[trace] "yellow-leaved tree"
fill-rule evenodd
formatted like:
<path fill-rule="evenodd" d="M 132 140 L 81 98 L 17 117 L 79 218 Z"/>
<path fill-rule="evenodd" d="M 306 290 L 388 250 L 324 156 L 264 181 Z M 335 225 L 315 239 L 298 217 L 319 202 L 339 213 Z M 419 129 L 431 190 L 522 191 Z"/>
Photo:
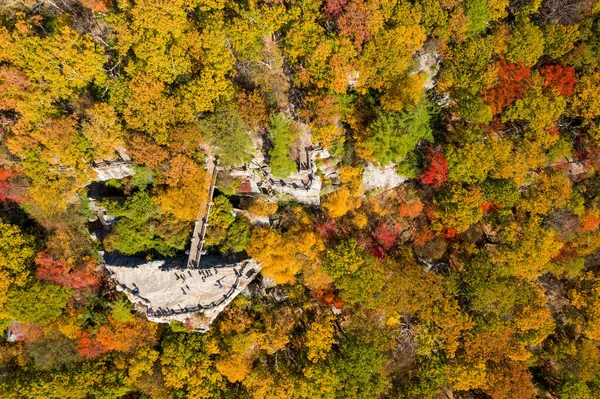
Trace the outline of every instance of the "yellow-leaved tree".
<path fill-rule="evenodd" d="M 335 318 L 331 313 L 320 313 L 316 319 L 311 324 L 305 335 L 306 339 L 305 345 L 308 349 L 307 358 L 314 363 L 325 358 L 335 340 L 333 323 Z"/>
<path fill-rule="evenodd" d="M 18 226 L 5 223 L 0 220 L 0 257 L 2 260 L 0 263 L 0 309 L 7 299 L 6 294 L 11 285 L 18 287 L 24 286 L 29 273 L 28 269 L 32 264 L 35 253 L 33 246 L 33 237 L 23 234 Z M 0 310 L 0 319 L 2 314 Z"/>
<path fill-rule="evenodd" d="M 170 160 L 168 168 L 163 175 L 166 187 L 158 189 L 157 197 L 157 201 L 162 211 L 170 213 L 178 219 L 185 221 L 193 221 L 197 218 L 199 210 L 202 206 L 206 206 L 208 197 L 209 180 L 203 167 L 199 165 L 189 157 L 185 155 L 178 155 Z"/>
<path fill-rule="evenodd" d="M 292 283 L 296 275 L 304 266 L 318 261 L 320 254 L 324 248 L 324 243 L 315 233 L 302 224 L 298 224 L 283 232 L 277 232 L 268 228 L 259 228 L 254 230 L 250 242 L 246 248 L 247 254 L 263 265 L 262 273 L 266 276 L 274 279 L 275 283 L 280 284 Z"/>

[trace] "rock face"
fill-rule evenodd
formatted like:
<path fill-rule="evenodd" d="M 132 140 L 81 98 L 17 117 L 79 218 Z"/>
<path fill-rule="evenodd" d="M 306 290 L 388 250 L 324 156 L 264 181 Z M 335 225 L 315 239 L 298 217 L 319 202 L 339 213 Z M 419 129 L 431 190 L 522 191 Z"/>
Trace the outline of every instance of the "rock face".
<path fill-rule="evenodd" d="M 92 168 L 97 174 L 95 181 L 107 181 L 113 179 L 121 179 L 136 174 L 132 168 L 131 159 L 127 153 L 127 150 L 123 148 L 118 148 L 116 152 L 118 156 L 113 159 L 99 160 L 92 161 Z"/>
<path fill-rule="evenodd" d="M 439 71 L 441 59 L 438 53 L 434 42 L 430 41 L 420 50 L 415 54 L 414 59 L 415 66 L 414 67 L 412 73 L 427 73 L 427 78 L 424 84 L 424 90 L 431 90 L 437 83 L 437 75 Z"/>
<path fill-rule="evenodd" d="M 169 323 L 174 320 L 182 322 L 194 330 L 202 332 L 207 331 L 214 320 L 237 295 L 244 290 L 260 271 L 260 265 L 251 259 L 240 262 L 227 262 L 219 257 L 204 256 L 198 269 L 182 268 L 183 261 L 167 260 L 146 261 L 137 258 L 103 255 L 105 266 L 119 290 L 125 292 L 131 302 L 135 303 L 138 310 L 145 312 L 150 322 Z"/>
<path fill-rule="evenodd" d="M 379 167 L 372 164 L 368 164 L 363 171 L 363 187 L 365 191 L 381 190 L 381 191 L 393 188 L 398 186 L 407 180 L 409 180 L 405 177 L 400 175 L 396 172 L 396 168 L 394 164 L 390 164 L 385 167 Z"/>
<path fill-rule="evenodd" d="M 93 180 L 102 182 L 114 179 L 121 179 L 130 176 L 134 175 L 135 173 L 131 166 L 131 163 L 123 161 L 106 162 L 96 163 L 91 168 L 97 173 L 97 177 Z"/>

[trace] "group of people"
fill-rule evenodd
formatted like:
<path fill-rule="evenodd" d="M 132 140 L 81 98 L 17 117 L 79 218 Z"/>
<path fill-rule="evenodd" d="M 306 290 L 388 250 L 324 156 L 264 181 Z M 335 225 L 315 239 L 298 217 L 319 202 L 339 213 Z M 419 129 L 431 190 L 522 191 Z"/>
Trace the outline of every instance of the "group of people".
<path fill-rule="evenodd" d="M 243 265 L 242 268 L 239 272 L 235 267 L 233 270 L 237 278 L 228 291 L 229 292 L 223 294 L 222 297 L 206 306 L 201 304 L 194 307 L 181 307 L 178 309 L 163 309 L 159 307 L 156 311 L 151 308 L 147 308 L 147 312 L 148 316 L 153 317 L 158 317 L 169 316 L 177 314 L 191 313 L 220 306 L 224 301 L 231 297 L 239 285 L 240 280 L 243 276 Z M 197 269 L 198 273 L 202 278 L 204 282 L 206 278 L 213 276 L 213 272 L 209 269 Z M 185 284 L 186 277 L 184 272 L 177 277 L 183 279 Z M 214 273 L 215 274 L 219 273 L 217 269 L 213 267 Z M 220 288 L 222 288 L 222 284 L 217 280 Z M 189 286 L 186 284 L 186 289 L 190 290 Z M 183 287 L 182 288 L 183 293 L 187 294 Z M 192 276 L 191 272 L 188 270 L 188 274 Z"/>
<path fill-rule="evenodd" d="M 218 300 L 214 301 L 207 305 L 198 304 L 195 306 L 191 306 L 182 307 L 180 304 L 178 309 L 165 308 L 159 307 L 155 309 L 148 307 L 146 311 L 148 317 L 164 317 L 181 314 L 191 313 L 214 308 L 219 306 L 233 295 L 235 291 L 238 287 L 244 271 L 245 265 L 243 265 L 240 270 L 234 267 L 233 270 L 237 278 L 227 292 L 222 295 Z M 118 282 L 114 277 L 114 273 L 111 273 L 113 281 L 124 291 L 129 293 L 139 298 L 148 305 L 150 305 L 150 301 L 144 298 L 139 295 L 139 287 L 133 282 L 133 288 L 130 288 L 125 284 Z M 187 283 L 187 278 L 192 278 L 193 275 L 190 269 L 175 273 L 177 280 L 181 280 L 184 285 L 181 289 L 185 295 L 192 290 Z M 208 278 L 218 274 L 218 269 L 214 267 L 210 269 L 197 269 L 198 274 L 202 279 L 203 283 Z M 220 288 L 223 288 L 220 279 L 217 282 Z M 166 268 L 165 271 L 170 271 L 170 268 Z"/>

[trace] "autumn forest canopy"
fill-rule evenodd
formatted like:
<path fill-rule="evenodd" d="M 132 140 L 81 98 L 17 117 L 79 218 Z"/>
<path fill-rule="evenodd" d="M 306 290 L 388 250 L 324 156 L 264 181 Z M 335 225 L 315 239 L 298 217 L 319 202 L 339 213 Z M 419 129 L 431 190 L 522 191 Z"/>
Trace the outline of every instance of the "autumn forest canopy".
<path fill-rule="evenodd" d="M 7 399 L 88 398 L 238 398 L 335 399 L 356 398 L 457 399 L 600 398 L 600 0 L 69 0 L 25 2 L 0 2 L 0 396 Z M 196 333 L 188 322 L 153 323 L 116 288 L 103 264 L 102 253 L 152 260 L 186 257 L 199 210 L 212 203 L 204 247 L 207 253 L 226 259 L 254 259 L 263 266 L 259 277 L 220 314 L 207 333 Z M 209 158 L 219 160 L 216 190 L 211 202 Z M 322 183 L 316 204 L 294 193 Z M 263 192 L 250 193 L 253 183 L 238 176 L 253 169 Z M 114 166 L 127 173 L 104 176 Z M 287 194 L 273 192 L 270 186 L 287 187 Z M 309 170 L 309 183 L 294 179 Z"/>

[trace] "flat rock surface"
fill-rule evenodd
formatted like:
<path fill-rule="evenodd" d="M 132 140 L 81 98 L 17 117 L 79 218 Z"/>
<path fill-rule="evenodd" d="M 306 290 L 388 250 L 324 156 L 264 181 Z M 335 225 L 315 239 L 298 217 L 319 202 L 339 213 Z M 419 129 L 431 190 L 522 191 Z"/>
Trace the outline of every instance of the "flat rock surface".
<path fill-rule="evenodd" d="M 385 167 L 379 167 L 372 164 L 368 164 L 363 171 L 363 187 L 365 191 L 378 190 L 384 190 L 396 187 L 408 180 L 405 176 L 399 175 L 396 171 L 396 167 L 394 164 L 390 164 Z"/>
<path fill-rule="evenodd" d="M 206 331 L 214 318 L 254 279 L 261 267 L 252 259 L 232 264 L 218 264 L 215 259 L 209 259 L 197 269 L 170 267 L 166 260 L 141 262 L 135 260 L 127 261 L 122 257 L 105 257 L 105 261 L 113 261 L 105 264 L 116 284 L 118 289 L 125 292 L 131 301 L 146 309 L 148 318 L 157 322 L 169 322 L 173 320 L 185 321 L 191 318 L 196 319 L 195 329 Z"/>

